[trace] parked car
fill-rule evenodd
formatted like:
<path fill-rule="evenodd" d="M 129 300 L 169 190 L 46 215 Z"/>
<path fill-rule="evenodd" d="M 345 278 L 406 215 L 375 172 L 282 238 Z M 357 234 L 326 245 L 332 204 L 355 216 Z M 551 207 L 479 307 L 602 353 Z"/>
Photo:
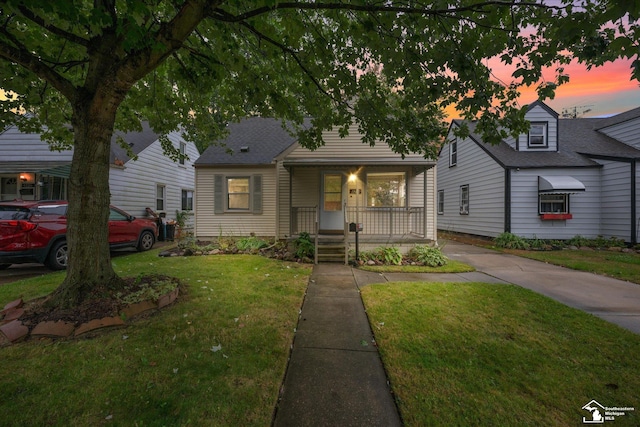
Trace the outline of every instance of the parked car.
<path fill-rule="evenodd" d="M 66 269 L 67 264 L 67 248 L 66 235 L 67 219 L 66 215 L 68 202 L 64 201 L 17 201 L 0 202 L 0 269 L 4 269 L 13 264 L 38 262 L 54 270 Z M 150 219 L 137 218 L 111 205 L 109 221 L 109 243 L 112 249 L 134 247 L 141 252 L 151 249 L 155 243 L 158 233 L 156 222 Z"/>

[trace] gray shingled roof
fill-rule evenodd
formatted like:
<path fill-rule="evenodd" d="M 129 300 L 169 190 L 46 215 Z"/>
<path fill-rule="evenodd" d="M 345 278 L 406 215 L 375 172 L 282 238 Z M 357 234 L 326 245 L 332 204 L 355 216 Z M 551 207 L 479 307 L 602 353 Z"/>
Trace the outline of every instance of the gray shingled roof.
<path fill-rule="evenodd" d="M 581 167 L 591 167 L 598 166 L 598 163 L 586 156 L 626 158 L 624 159 L 640 159 L 640 151 L 628 145 L 609 137 L 598 131 L 606 121 L 607 126 L 618 123 L 610 118 L 591 118 L 587 119 L 558 119 L 559 145 L 559 151 L 547 152 L 517 151 L 505 142 L 494 145 L 483 143 L 481 136 L 475 133 L 475 123 L 467 122 L 473 140 L 502 166 L 506 168 Z M 627 120 L 634 117 L 629 116 L 621 121 Z M 619 116 L 627 116 L 625 112 Z M 453 121 L 459 125 L 461 121 Z"/>
<path fill-rule="evenodd" d="M 127 151 L 117 143 L 117 136 L 122 137 L 126 143 L 130 145 L 132 152 L 136 155 L 140 154 L 145 149 L 159 139 L 160 134 L 158 134 L 150 127 L 148 122 L 142 122 L 142 132 L 123 132 L 117 131 L 112 138 L 111 144 L 110 163 L 114 163 L 116 158 L 123 161 L 125 163 L 131 159 L 127 154 Z"/>
<path fill-rule="evenodd" d="M 228 125 L 229 134 L 226 138 L 207 148 L 201 155 L 195 163 L 196 166 L 219 165 L 252 165 L 271 164 L 277 156 L 296 142 L 296 138 L 283 129 L 281 121 L 271 118 L 251 117 L 243 119 L 238 123 L 232 123 Z"/>

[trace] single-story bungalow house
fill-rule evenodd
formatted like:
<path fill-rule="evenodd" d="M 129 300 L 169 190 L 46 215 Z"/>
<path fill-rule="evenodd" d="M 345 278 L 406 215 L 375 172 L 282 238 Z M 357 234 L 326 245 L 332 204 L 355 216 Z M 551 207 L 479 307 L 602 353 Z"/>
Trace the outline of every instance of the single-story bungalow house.
<path fill-rule="evenodd" d="M 438 160 L 438 228 L 442 230 L 491 237 L 507 232 L 526 238 L 557 239 L 570 239 L 576 236 L 618 238 L 630 243 L 638 243 L 639 208 L 638 163 L 640 156 L 640 107 L 608 118 L 583 118 L 563 119 L 543 102 L 535 102 L 528 106 L 525 118 L 530 121 L 530 132 L 503 141 L 496 145 L 486 144 L 474 130 L 474 122 L 467 122 L 471 133 L 467 139 L 456 138 L 452 130 L 463 122 L 457 121 L 452 122 L 447 142 L 442 147 Z"/>
<path fill-rule="evenodd" d="M 402 245 L 436 240 L 435 191 L 435 160 L 426 160 L 420 155 L 407 155 L 404 159 L 382 143 L 372 147 L 362 143 L 355 126 L 347 137 L 341 139 L 336 131 L 323 134 L 325 145 L 314 151 L 302 148 L 279 121 L 270 118 L 252 117 L 229 125 L 228 137 L 204 151 L 196 163 L 196 237 L 203 239 L 225 236 L 245 236 L 254 235 L 282 239 L 292 239 L 305 231 L 316 238 L 318 259 L 340 256 L 346 260 L 348 249 L 354 247 L 357 232 L 361 246 Z"/>
<path fill-rule="evenodd" d="M 112 139 L 110 161 L 110 173 L 109 180 L 112 204 L 121 208 L 133 215 L 141 217 L 147 215 L 146 208 L 166 215 L 167 219 L 175 217 L 176 210 L 192 211 L 195 187 L 195 171 L 192 165 L 200 155 L 194 143 L 183 141 L 179 132 L 174 132 L 168 135 L 174 146 L 189 157 L 186 160 L 175 162 L 163 154 L 163 150 L 158 135 L 144 122 L 142 132 L 116 133 Z M 34 133 L 22 133 L 14 126 L 10 126 L 0 133 L 0 200 L 22 199 L 27 200 L 66 200 L 68 196 L 67 184 L 73 150 L 52 151 L 46 141 L 41 141 L 41 135 Z M 131 158 L 127 152 L 116 140 L 117 136 L 121 136 L 129 146 L 132 154 L 138 159 Z"/>

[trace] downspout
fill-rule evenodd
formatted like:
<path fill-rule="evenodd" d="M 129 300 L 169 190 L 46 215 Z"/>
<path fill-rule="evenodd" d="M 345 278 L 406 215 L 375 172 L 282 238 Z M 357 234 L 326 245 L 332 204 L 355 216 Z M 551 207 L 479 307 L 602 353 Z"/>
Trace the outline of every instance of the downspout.
<path fill-rule="evenodd" d="M 289 170 L 289 197 L 288 204 L 289 216 L 288 214 L 289 220 L 289 236 L 290 238 L 293 234 L 293 221 L 292 214 L 293 216 L 292 201 L 292 184 L 293 180 L 294 168 L 292 165 Z"/>
<path fill-rule="evenodd" d="M 636 208 L 637 200 L 637 190 L 636 179 L 637 175 L 636 171 L 637 167 L 637 160 L 633 159 L 631 162 L 631 242 L 634 246 L 638 243 L 637 234 L 637 225 L 638 221 L 636 218 L 637 212 Z"/>
<path fill-rule="evenodd" d="M 504 207 L 504 232 L 511 232 L 511 168 L 505 168 L 505 172 Z"/>

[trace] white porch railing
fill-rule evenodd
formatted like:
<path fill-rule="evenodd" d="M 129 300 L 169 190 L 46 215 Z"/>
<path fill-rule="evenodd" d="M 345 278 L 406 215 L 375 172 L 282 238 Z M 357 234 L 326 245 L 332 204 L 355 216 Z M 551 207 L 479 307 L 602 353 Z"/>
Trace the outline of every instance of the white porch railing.
<path fill-rule="evenodd" d="M 411 235 L 425 237 L 425 211 L 424 207 L 402 208 L 387 208 L 345 207 L 345 217 L 346 227 L 350 222 L 361 223 L 363 227 L 359 235 L 398 236 L 404 236 Z M 292 207 L 291 212 L 291 235 L 296 235 L 302 232 L 307 232 L 312 235 L 316 233 L 317 215 L 317 207 Z"/>

